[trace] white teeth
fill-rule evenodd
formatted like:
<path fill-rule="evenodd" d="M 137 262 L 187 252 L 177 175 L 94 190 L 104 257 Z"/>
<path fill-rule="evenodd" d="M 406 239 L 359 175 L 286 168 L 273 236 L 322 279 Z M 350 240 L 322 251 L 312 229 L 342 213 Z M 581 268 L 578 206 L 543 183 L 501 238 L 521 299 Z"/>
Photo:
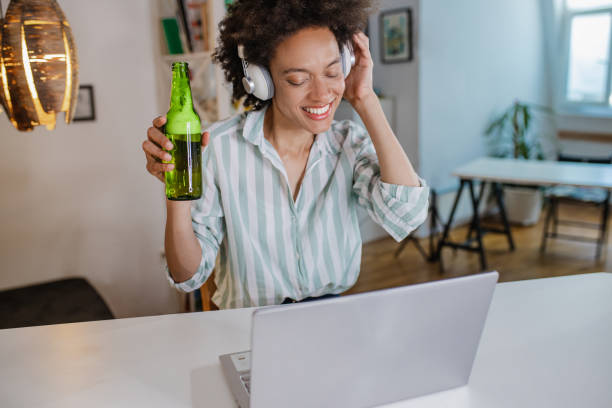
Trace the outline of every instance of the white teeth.
<path fill-rule="evenodd" d="M 331 105 L 331 103 L 322 108 L 313 108 L 305 107 L 304 110 L 312 114 L 319 115 L 321 115 L 325 113 L 330 109 Z"/>

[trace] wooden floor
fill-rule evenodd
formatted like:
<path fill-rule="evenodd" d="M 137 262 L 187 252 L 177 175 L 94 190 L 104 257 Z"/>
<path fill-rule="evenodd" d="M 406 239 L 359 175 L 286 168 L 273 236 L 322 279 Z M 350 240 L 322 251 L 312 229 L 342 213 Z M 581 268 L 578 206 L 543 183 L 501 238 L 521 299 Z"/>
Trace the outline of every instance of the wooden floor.
<path fill-rule="evenodd" d="M 512 252 L 508 250 L 508 244 L 505 235 L 491 234 L 485 236 L 484 241 L 489 269 L 500 272 L 500 282 L 521 280 L 605 271 L 612 272 L 612 245 L 609 238 L 600 261 L 595 261 L 595 244 L 549 239 L 546 254 L 540 254 L 539 247 L 541 241 L 544 215 L 539 223 L 529 227 L 513 226 L 512 231 L 516 249 Z M 480 272 L 479 254 L 460 250 L 455 252 L 450 248 L 445 248 L 442 254 L 445 272 L 442 276 L 438 264 L 426 262 L 413 244 L 409 243 L 397 258 L 394 254 L 400 244 L 389 238 L 364 244 L 361 271 L 357 284 L 346 293 L 355 293 L 472 274 Z M 561 208 L 560 218 L 571 216 L 575 220 L 598 222 L 601 213 L 592 208 L 581 206 Z M 451 232 L 452 241 L 463 241 L 467 233 L 467 227 L 458 227 Z M 561 232 L 572 233 L 595 237 L 595 231 L 565 227 Z M 425 239 L 420 241 L 427 250 L 429 242 Z"/>

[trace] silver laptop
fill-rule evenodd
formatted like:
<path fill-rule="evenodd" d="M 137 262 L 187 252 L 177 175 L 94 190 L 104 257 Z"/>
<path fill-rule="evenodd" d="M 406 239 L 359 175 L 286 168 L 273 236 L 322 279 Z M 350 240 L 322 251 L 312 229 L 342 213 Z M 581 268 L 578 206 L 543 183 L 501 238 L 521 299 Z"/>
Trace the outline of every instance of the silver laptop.
<path fill-rule="evenodd" d="M 253 313 L 251 346 L 253 350 L 220 356 L 221 364 L 233 395 L 241 408 L 308 407 L 372 407 L 466 385 L 468 381 L 498 275 L 497 271 L 481 274 L 311 302 L 258 309 Z"/>

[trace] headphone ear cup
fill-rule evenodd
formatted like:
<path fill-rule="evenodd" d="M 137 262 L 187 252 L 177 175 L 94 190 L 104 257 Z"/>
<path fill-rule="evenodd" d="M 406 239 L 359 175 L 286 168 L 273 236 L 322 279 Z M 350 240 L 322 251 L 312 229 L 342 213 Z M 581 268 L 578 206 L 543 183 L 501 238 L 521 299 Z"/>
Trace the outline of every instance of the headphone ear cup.
<path fill-rule="evenodd" d="M 348 77 L 352 67 L 355 63 L 355 56 L 352 47 L 349 42 L 348 44 L 342 44 L 341 55 L 341 61 L 343 73 L 345 78 Z"/>
<path fill-rule="evenodd" d="M 264 101 L 271 99 L 274 95 L 274 85 L 269 72 L 266 68 L 256 64 L 249 64 L 246 70 L 249 78 L 253 84 L 252 94 L 259 99 Z"/>

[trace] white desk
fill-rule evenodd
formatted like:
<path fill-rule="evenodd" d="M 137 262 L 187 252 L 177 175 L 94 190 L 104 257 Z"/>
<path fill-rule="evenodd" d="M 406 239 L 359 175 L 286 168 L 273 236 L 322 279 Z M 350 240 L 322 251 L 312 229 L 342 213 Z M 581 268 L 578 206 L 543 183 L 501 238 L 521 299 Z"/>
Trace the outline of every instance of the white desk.
<path fill-rule="evenodd" d="M 0 330 L 0 407 L 208 407 L 221 408 L 234 406 L 217 358 L 221 354 L 249 348 L 250 309 L 198 313 L 4 330 Z M 612 407 L 612 273 L 595 274 L 507 283 L 497 286 L 469 384 L 465 387 L 391 405 L 395 407 L 557 407 Z"/>
<path fill-rule="evenodd" d="M 509 183 L 523 185 L 547 186 L 562 185 L 581 187 L 594 187 L 612 189 L 612 166 L 608 164 L 578 163 L 570 162 L 490 158 L 486 157 L 474 160 L 454 170 L 452 174 L 460 179 L 460 185 L 442 236 L 438 244 L 435 259 L 441 262 L 441 252 L 444 247 L 450 247 L 479 253 L 481 266 L 483 271 L 488 269 L 482 239 L 483 231 L 506 234 L 510 250 L 514 250 L 514 244 L 509 224 L 506 215 L 501 190 L 500 183 Z M 462 192 L 467 185 L 472 205 L 472 219 L 467 242 L 463 243 L 452 242 L 448 239 L 449 233 Z M 481 228 L 478 209 L 483 196 L 485 183 L 490 183 L 497 202 L 502 223 L 502 229 L 488 228 Z M 474 180 L 483 181 L 478 195 L 474 185 Z M 474 240 L 476 245 L 471 245 Z"/>
<path fill-rule="evenodd" d="M 554 185 L 564 185 L 582 187 L 595 187 L 612 189 L 612 165 L 606 164 L 580 163 L 571 162 L 526 160 L 491 158 L 486 157 L 474 160 L 454 170 L 453 175 L 462 179 L 473 179 L 525 185 L 539 185 L 543 186 Z"/>

